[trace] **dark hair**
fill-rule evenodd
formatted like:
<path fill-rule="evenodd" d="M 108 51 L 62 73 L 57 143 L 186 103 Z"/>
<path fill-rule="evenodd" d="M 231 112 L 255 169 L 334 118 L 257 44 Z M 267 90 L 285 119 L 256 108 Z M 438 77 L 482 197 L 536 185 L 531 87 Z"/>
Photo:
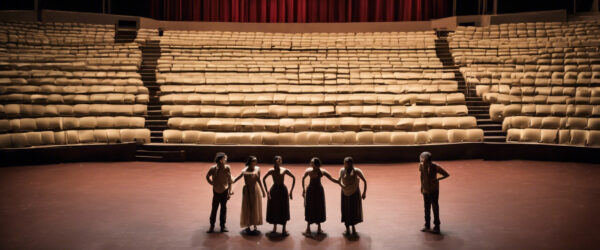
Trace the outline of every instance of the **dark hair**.
<path fill-rule="evenodd" d="M 316 167 L 320 167 L 321 165 L 321 160 L 317 157 L 313 157 L 311 160 Z"/>
<path fill-rule="evenodd" d="M 352 157 L 349 156 L 344 158 L 344 163 L 347 162 L 348 162 L 350 166 L 354 167 L 354 161 Z"/>
<path fill-rule="evenodd" d="M 431 162 L 432 158 L 432 154 L 429 152 L 425 151 L 420 154 L 420 158 L 423 158 L 424 160 L 424 162 Z"/>
<path fill-rule="evenodd" d="M 249 166 L 252 161 L 257 161 L 257 158 L 254 156 L 249 156 L 247 159 L 245 166 Z"/>
<path fill-rule="evenodd" d="M 215 163 L 217 163 L 225 157 L 226 157 L 226 154 L 223 152 L 217 152 L 215 156 L 215 160 L 214 158 Z"/>
<path fill-rule="evenodd" d="M 280 160 L 281 159 L 282 161 L 282 157 L 278 155 L 276 156 L 274 156 L 273 161 L 274 164 L 278 161 L 276 160 Z"/>

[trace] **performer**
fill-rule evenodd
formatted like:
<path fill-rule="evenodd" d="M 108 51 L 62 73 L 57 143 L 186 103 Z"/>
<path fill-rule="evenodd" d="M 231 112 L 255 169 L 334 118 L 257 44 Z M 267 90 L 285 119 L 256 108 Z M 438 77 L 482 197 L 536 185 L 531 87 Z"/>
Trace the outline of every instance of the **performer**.
<path fill-rule="evenodd" d="M 229 232 L 225 225 L 226 221 L 227 200 L 229 200 L 231 194 L 231 187 L 232 179 L 230 167 L 227 163 L 227 155 L 222 152 L 218 152 L 215 157 L 215 165 L 211 166 L 206 176 L 206 179 L 209 184 L 213 186 L 213 192 L 212 207 L 210 217 L 210 226 L 208 233 L 213 233 L 216 220 L 216 215 L 219 205 L 221 206 L 220 215 L 220 222 L 221 232 Z"/>
<path fill-rule="evenodd" d="M 344 160 L 344 167 L 340 169 L 339 180 L 342 187 L 341 198 L 342 221 L 346 227 L 345 235 L 350 235 L 350 225 L 352 228 L 352 236 L 357 236 L 356 232 L 355 225 L 363 221 L 362 200 L 366 198 L 367 183 L 362 171 L 358 168 L 354 167 L 354 161 L 352 157 L 346 157 Z M 363 180 L 363 192 L 361 197 L 359 185 L 360 180 Z"/>
<path fill-rule="evenodd" d="M 450 176 L 442 167 L 437 164 L 432 162 L 432 155 L 428 152 L 423 152 L 420 156 L 420 164 L 419 168 L 421 181 L 421 191 L 424 200 L 425 214 L 425 224 L 421 231 L 425 232 L 430 231 L 430 210 L 433 206 L 434 222 L 434 228 L 432 233 L 440 234 L 440 230 L 439 207 L 438 203 L 439 195 L 439 181 Z M 440 179 L 436 176 L 440 174 Z"/>
<path fill-rule="evenodd" d="M 262 225 L 262 203 L 261 192 L 264 199 L 265 193 L 260 180 L 260 170 L 258 166 L 256 166 L 257 162 L 257 158 L 251 155 L 246 162 L 246 166 L 242 171 L 239 176 L 236 177 L 233 183 L 237 182 L 240 178 L 244 177 L 245 184 L 243 188 L 241 213 L 240 224 L 241 227 L 246 227 L 245 232 L 248 233 L 257 233 L 257 225 Z M 250 230 L 250 226 L 253 226 L 253 231 Z"/>
<path fill-rule="evenodd" d="M 339 185 L 339 181 L 332 178 L 330 174 L 325 170 L 320 168 L 321 162 L 319 158 L 313 157 L 310 162 L 310 167 L 306 170 L 302 179 L 302 184 L 305 209 L 305 219 L 307 222 L 307 226 L 304 236 L 311 237 L 310 224 L 314 223 L 318 225 L 318 234 L 322 234 L 321 223 L 326 220 L 326 213 L 324 189 L 321 183 L 321 177 L 324 176 L 333 182 Z M 306 177 L 310 177 L 310 181 L 308 186 L 305 190 L 305 181 Z"/>
<path fill-rule="evenodd" d="M 283 236 L 287 236 L 286 225 L 290 218 L 289 204 L 288 195 L 290 200 L 292 198 L 292 194 L 295 184 L 295 176 L 287 169 L 281 167 L 282 161 L 282 156 L 275 156 L 273 160 L 274 164 L 273 168 L 269 170 L 263 178 L 263 182 L 265 189 L 267 188 L 266 180 L 268 176 L 272 176 L 273 184 L 267 194 L 268 199 L 267 204 L 266 221 L 271 224 L 273 224 L 273 232 L 276 232 L 277 228 L 277 224 L 281 224 L 283 228 L 282 233 Z M 285 175 L 289 175 L 293 181 L 289 195 L 287 188 L 284 183 L 284 179 Z"/>

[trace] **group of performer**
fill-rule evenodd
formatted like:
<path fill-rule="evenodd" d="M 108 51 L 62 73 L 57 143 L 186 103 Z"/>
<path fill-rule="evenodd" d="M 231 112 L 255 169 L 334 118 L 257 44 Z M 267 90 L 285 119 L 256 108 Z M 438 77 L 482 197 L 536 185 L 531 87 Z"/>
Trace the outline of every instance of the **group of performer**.
<path fill-rule="evenodd" d="M 232 178 L 231 170 L 227 162 L 227 154 L 220 152 L 215 155 L 215 164 L 209 170 L 206 176 L 208 183 L 213 186 L 213 193 L 212 208 L 210 216 L 210 226 L 208 233 L 214 232 L 217 211 L 220 205 L 220 232 L 228 232 L 226 226 L 227 200 L 233 195 L 232 184 L 243 178 L 244 184 L 242 195 L 242 202 L 240 224 L 246 234 L 257 233 L 257 225 L 262 225 L 263 221 L 262 210 L 262 198 L 268 197 L 267 204 L 266 221 L 273 225 L 273 232 L 277 232 L 277 225 L 282 225 L 282 235 L 287 237 L 286 225 L 290 218 L 289 200 L 294 198 L 292 194 L 296 180 L 295 176 L 287 169 L 282 166 L 282 156 L 275 156 L 273 160 L 273 168 L 269 169 L 261 181 L 261 174 L 260 169 L 257 165 L 257 158 L 253 156 L 248 157 L 244 168 L 237 177 Z M 321 180 L 323 176 L 341 187 L 341 203 L 342 221 L 346 227 L 345 235 L 357 236 L 355 224 L 363 222 L 362 200 L 366 198 L 367 182 L 362 171 L 354 166 L 354 161 L 351 156 L 344 158 L 344 165 L 340 170 L 338 179 L 334 179 L 329 172 L 321 168 L 321 159 L 313 157 L 302 178 L 302 195 L 304 199 L 306 228 L 304 235 L 309 237 L 312 235 L 310 225 L 317 224 L 317 233 L 322 235 L 321 223 L 326 221 L 325 195 Z M 446 178 L 450 175 L 437 164 L 431 162 L 431 153 L 423 152 L 420 156 L 421 188 L 425 206 L 425 225 L 422 231 L 440 232 L 439 208 L 438 204 L 439 192 L 439 180 Z M 292 185 L 289 192 L 284 183 L 285 175 L 292 177 Z M 430 210 L 432 206 L 434 217 L 434 229 L 430 230 Z M 273 184 L 270 189 L 266 191 L 267 179 L 271 175 Z M 310 185 L 305 186 L 305 180 L 308 176 Z M 362 194 L 359 186 L 361 180 L 363 184 Z"/>

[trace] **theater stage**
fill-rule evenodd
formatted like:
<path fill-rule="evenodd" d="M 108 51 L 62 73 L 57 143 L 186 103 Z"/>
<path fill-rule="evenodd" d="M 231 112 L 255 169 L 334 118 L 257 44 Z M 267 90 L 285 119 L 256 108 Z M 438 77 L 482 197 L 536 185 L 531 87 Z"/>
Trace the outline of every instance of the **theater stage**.
<path fill-rule="evenodd" d="M 451 175 L 449 179 L 442 181 L 440 197 L 442 236 L 419 232 L 423 222 L 422 199 L 419 192 L 419 177 L 416 163 L 390 164 L 356 164 L 364 171 L 368 181 L 367 199 L 363 202 L 365 222 L 357 226 L 360 238 L 353 242 L 342 237 L 344 227 L 340 222 L 340 188 L 324 179 L 327 203 L 327 221 L 322 226 L 328 236 L 317 239 L 304 238 L 301 233 L 305 228 L 300 181 L 305 165 L 287 165 L 298 178 L 291 206 L 290 236 L 284 239 L 270 239 L 265 235 L 271 231 L 271 225 L 258 226 L 262 233 L 258 236 L 247 236 L 240 234 L 239 220 L 242 184 L 238 183 L 235 188 L 236 193 L 228 203 L 228 221 L 229 233 L 206 234 L 210 209 L 211 189 L 204 179 L 209 163 L 154 163 L 146 162 L 78 163 L 0 168 L 0 248 L 5 249 L 284 249 L 429 249 L 597 249 L 597 239 L 600 234 L 600 218 L 596 215 L 600 208 L 600 166 L 596 164 L 519 161 L 491 161 L 469 160 L 440 162 Z M 328 165 L 324 167 L 337 177 L 340 166 Z M 241 170 L 241 163 L 231 163 L 235 175 Z M 263 175 L 269 165 L 261 163 Z M 266 211 L 266 199 L 262 209 Z"/>

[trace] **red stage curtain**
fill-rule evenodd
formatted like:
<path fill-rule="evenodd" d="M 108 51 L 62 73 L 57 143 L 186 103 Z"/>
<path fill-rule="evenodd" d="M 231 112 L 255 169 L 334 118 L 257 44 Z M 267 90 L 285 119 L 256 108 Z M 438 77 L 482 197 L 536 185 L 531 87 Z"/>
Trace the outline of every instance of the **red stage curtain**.
<path fill-rule="evenodd" d="M 451 0 L 151 0 L 150 16 L 157 19 L 165 20 L 190 21 L 250 22 L 341 22 L 423 21 L 449 16 L 451 11 Z"/>

